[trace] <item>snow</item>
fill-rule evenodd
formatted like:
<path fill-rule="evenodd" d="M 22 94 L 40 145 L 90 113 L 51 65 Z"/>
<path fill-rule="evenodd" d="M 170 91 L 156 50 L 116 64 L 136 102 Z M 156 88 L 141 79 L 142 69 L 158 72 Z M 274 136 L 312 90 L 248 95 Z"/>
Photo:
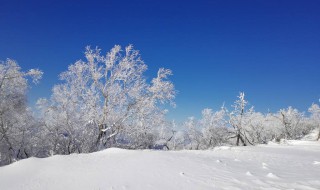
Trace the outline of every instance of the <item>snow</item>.
<path fill-rule="evenodd" d="M 302 140 L 310 141 L 315 140 L 317 139 L 319 132 L 319 128 L 317 128 L 315 129 L 308 134 L 309 135 L 304 136 Z"/>
<path fill-rule="evenodd" d="M 20 189 L 29 190 L 73 189 L 82 190 L 140 190 L 145 189 L 195 190 L 224 189 L 237 190 L 244 189 L 248 190 L 252 189 L 271 190 L 281 189 L 312 190 L 320 189 L 320 141 L 287 141 L 287 144 L 272 144 L 247 147 L 220 147 L 210 150 L 198 151 L 194 150 L 172 151 L 134 150 L 126 150 L 113 148 L 90 154 L 76 154 L 65 156 L 58 155 L 43 159 L 37 158 L 26 159 L 0 168 L 0 190 L 16 190 Z"/>

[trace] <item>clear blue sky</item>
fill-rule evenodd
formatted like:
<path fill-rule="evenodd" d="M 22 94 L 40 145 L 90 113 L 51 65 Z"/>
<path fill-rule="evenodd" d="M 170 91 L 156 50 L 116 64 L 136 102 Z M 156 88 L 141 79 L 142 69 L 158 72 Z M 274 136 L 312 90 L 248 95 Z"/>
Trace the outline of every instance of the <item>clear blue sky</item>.
<path fill-rule="evenodd" d="M 305 111 L 312 102 L 317 102 L 320 96 L 320 1 L 316 0 L 280 0 L 230 1 L 226 0 L 168 1 L 133 0 L 129 1 L 114 0 L 110 1 L 31 1 L 0 0 L 0 59 L 13 58 L 25 69 L 39 68 L 46 72 L 39 86 L 33 86 L 29 93 L 31 104 L 39 97 L 49 97 L 52 86 L 58 82 L 58 74 L 66 70 L 68 65 L 83 57 L 85 45 L 98 46 L 106 52 L 115 44 L 125 45 L 132 44 L 139 50 L 149 69 L 147 73 L 148 78 L 154 77 L 159 66 L 172 69 L 174 73 L 172 79 L 179 93 L 176 99 L 177 108 L 170 110 L 169 118 L 180 121 L 189 116 L 199 116 L 202 109 L 207 107 L 218 109 L 222 104 L 231 105 L 240 91 L 246 92 L 248 100 L 259 111 L 265 112 L 269 109 L 275 111 L 290 105 Z"/>

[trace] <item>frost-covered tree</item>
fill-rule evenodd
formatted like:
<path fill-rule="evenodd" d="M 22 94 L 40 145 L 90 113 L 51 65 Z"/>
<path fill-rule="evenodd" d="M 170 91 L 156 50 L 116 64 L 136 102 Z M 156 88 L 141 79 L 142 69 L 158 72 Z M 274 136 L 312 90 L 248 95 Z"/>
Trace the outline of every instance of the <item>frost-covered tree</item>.
<path fill-rule="evenodd" d="M 258 113 L 259 115 L 256 122 L 257 122 L 257 126 L 261 126 L 257 128 L 257 132 L 254 133 L 256 133 L 260 131 L 260 135 L 256 134 L 257 138 L 257 141 L 260 143 L 266 143 L 269 141 L 280 141 L 280 140 L 282 137 L 282 124 L 280 120 L 276 117 L 275 118 L 274 113 L 268 113 L 266 114 Z M 259 138 L 257 137 L 260 136 Z M 263 115 L 263 119 L 262 117 Z"/>
<path fill-rule="evenodd" d="M 238 100 L 235 101 L 233 106 L 234 110 L 233 111 L 229 113 L 229 123 L 232 127 L 232 129 L 230 132 L 234 135 L 229 138 L 235 138 L 236 140 L 236 146 L 240 145 L 240 142 L 245 146 L 252 143 L 248 137 L 248 135 L 246 131 L 246 129 L 250 123 L 251 117 L 254 112 L 252 106 L 250 109 L 246 109 L 246 107 L 248 103 L 245 99 L 245 95 L 242 91 L 238 97 Z"/>
<path fill-rule="evenodd" d="M 138 51 L 133 49 L 133 45 L 129 45 L 123 51 L 120 46 L 116 46 L 109 51 L 105 56 L 101 54 L 100 50 L 87 47 L 85 54 L 86 60 L 80 60 L 69 66 L 68 70 L 60 75 L 63 83 L 55 86 L 50 100 L 49 107 L 51 116 L 46 116 L 50 120 L 46 122 L 50 130 L 60 131 L 55 135 L 65 139 L 67 143 L 71 142 L 73 149 L 79 149 L 77 144 L 83 142 L 84 138 L 94 139 L 96 147 L 101 147 L 120 146 L 130 148 L 145 148 L 154 143 L 155 139 L 153 135 L 153 131 L 156 126 L 160 126 L 163 121 L 166 111 L 158 105 L 168 103 L 174 104 L 173 101 L 175 94 L 174 85 L 168 80 L 168 76 L 172 75 L 171 70 L 160 68 L 156 77 L 152 79 L 150 83 L 145 79 L 144 74 L 147 68 L 140 56 Z"/>
<path fill-rule="evenodd" d="M 311 118 L 312 121 L 314 126 L 317 128 L 318 128 L 319 132 L 318 133 L 317 140 L 320 140 L 320 108 L 318 104 L 312 104 L 308 110 L 311 114 L 310 118 Z"/>
<path fill-rule="evenodd" d="M 178 150 L 186 148 L 186 144 L 190 143 L 189 142 L 189 138 L 188 135 L 185 131 L 181 130 L 177 131 L 174 134 L 172 141 L 170 141 L 169 147 L 173 147 L 169 150 Z M 171 145 L 173 146 L 170 146 Z"/>
<path fill-rule="evenodd" d="M 254 144 L 266 144 L 266 143 L 274 138 L 274 134 L 277 133 L 277 126 L 279 126 L 280 122 L 274 118 L 274 117 L 269 114 L 265 115 L 259 112 L 253 112 L 250 117 L 250 119 L 246 128 L 246 133 L 247 133 L 251 143 Z"/>
<path fill-rule="evenodd" d="M 49 148 L 52 152 L 52 154 L 70 154 L 75 152 L 79 153 L 84 152 L 91 152 L 95 150 L 95 139 L 98 132 L 94 129 L 95 124 L 91 120 L 93 117 L 94 111 L 84 101 L 81 97 L 77 97 L 77 90 L 63 85 L 58 85 L 53 88 L 53 94 L 50 101 L 43 99 L 38 100 L 37 104 L 42 111 L 43 127 Z M 87 109 L 83 109 L 84 106 Z"/>
<path fill-rule="evenodd" d="M 177 133 L 176 125 L 175 121 L 170 121 L 172 122 L 166 121 L 168 122 L 163 122 L 161 126 L 156 130 L 154 135 L 156 136 L 157 140 L 154 147 L 156 149 L 160 149 L 167 150 L 176 149 L 176 131 Z"/>
<path fill-rule="evenodd" d="M 320 110 L 318 104 L 314 104 L 308 109 L 312 116 L 307 117 L 296 109 L 289 107 L 286 109 L 282 109 L 276 113 L 269 113 L 265 114 L 255 111 L 253 107 L 247 108 L 248 103 L 243 92 L 239 94 L 238 98 L 232 106 L 234 108 L 230 113 L 224 105 L 220 111 L 214 112 L 210 109 L 204 109 L 202 112 L 202 117 L 199 121 L 192 117 L 190 118 L 183 124 L 186 129 L 187 139 L 184 144 L 186 148 L 200 149 L 204 148 L 208 148 L 223 144 L 228 144 L 245 145 L 265 144 L 273 140 L 278 142 L 282 139 L 300 139 L 308 134 L 316 127 L 320 127 Z"/>
<path fill-rule="evenodd" d="M 200 126 L 198 121 L 193 117 L 189 117 L 187 121 L 183 124 L 187 131 L 187 133 L 189 140 L 190 145 L 189 146 L 190 149 L 194 149 L 197 150 L 202 148 L 201 146 L 203 143 L 203 135 L 202 135 Z"/>
<path fill-rule="evenodd" d="M 304 114 L 295 109 L 290 106 L 286 109 L 282 109 L 274 116 L 277 118 L 281 121 L 282 126 L 282 130 L 281 135 L 282 133 L 283 138 L 288 139 L 298 139 L 307 134 L 308 130 L 304 130 L 303 120 L 304 118 Z"/>
<path fill-rule="evenodd" d="M 41 80 L 42 73 L 40 70 L 32 69 L 27 72 L 23 72 L 15 60 L 8 59 L 5 61 L 0 61 L 0 164 L 8 164 L 15 160 L 25 158 L 30 156 L 32 151 L 30 145 L 32 144 L 31 139 L 35 124 L 31 111 L 27 108 L 27 101 L 26 94 L 28 86 L 27 78 L 32 79 L 34 83 L 37 83 L 40 78 Z"/>
<path fill-rule="evenodd" d="M 203 136 L 205 143 L 205 144 L 208 148 L 216 146 L 221 145 L 227 142 L 228 138 L 228 130 L 227 125 L 228 123 L 226 119 L 226 110 L 222 106 L 221 110 L 214 112 L 210 109 L 204 109 L 202 112 L 202 118 L 200 122 L 202 129 Z"/>

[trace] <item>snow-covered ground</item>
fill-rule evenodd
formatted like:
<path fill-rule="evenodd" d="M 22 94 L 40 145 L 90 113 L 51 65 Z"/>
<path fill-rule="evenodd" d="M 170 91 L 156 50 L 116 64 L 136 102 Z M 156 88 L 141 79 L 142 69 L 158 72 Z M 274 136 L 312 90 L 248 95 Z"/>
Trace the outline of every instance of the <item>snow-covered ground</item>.
<path fill-rule="evenodd" d="M 150 190 L 154 189 L 165 190 L 200 190 L 225 189 L 236 190 L 263 189 L 274 190 L 278 189 L 320 190 L 320 141 L 288 141 L 281 145 L 277 144 L 262 145 L 251 147 L 218 147 L 213 150 L 199 151 L 163 151 L 108 149 L 100 152 L 89 154 L 77 154 L 66 156 L 55 156 L 43 159 L 35 158 L 26 159 L 4 167 L 0 167 L 0 190 L 15 190 L 19 189 L 30 190 L 71 189 L 82 190 L 114 190 L 121 189 Z"/>

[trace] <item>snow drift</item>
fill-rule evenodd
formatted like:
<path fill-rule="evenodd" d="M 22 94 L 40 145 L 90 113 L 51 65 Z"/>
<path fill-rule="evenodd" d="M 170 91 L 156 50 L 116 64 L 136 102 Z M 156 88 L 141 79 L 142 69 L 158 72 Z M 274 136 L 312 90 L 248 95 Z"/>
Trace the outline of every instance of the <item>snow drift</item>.
<path fill-rule="evenodd" d="M 103 151 L 90 154 L 76 154 L 65 156 L 55 156 L 43 159 L 35 158 L 26 159 L 0 168 L 0 190 L 16 190 L 20 189 L 31 190 L 70 189 L 85 190 L 134 189 L 138 190 L 147 189 L 193 190 L 232 189 L 280 189 L 313 190 L 320 189 L 320 142 L 304 141 L 288 141 L 284 144 L 273 144 L 248 147 L 219 147 L 212 150 L 200 151 L 162 151 L 140 150 L 127 150 L 112 148 Z"/>

